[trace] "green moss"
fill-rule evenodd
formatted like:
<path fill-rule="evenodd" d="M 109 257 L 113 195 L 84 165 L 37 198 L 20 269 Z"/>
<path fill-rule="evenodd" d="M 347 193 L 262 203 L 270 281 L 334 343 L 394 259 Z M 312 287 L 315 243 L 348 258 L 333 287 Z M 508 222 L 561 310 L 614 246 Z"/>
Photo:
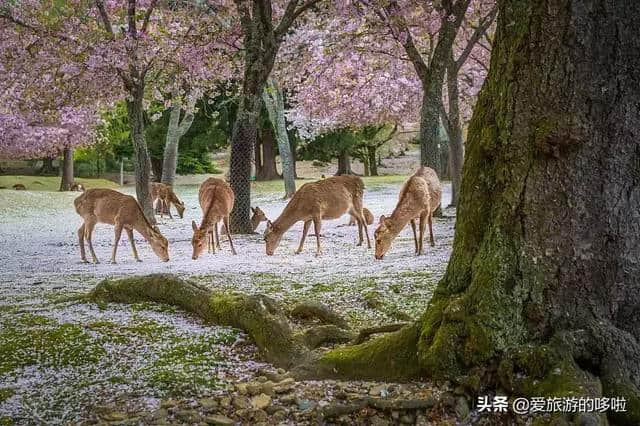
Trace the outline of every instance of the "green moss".
<path fill-rule="evenodd" d="M 626 380 L 605 377 L 602 381 L 603 387 L 603 395 L 610 398 L 624 398 L 626 401 L 626 412 L 619 412 L 609 411 L 608 415 L 613 420 L 616 425 L 627 426 L 636 426 L 640 424 L 640 400 L 638 388 L 633 385 Z"/>
<path fill-rule="evenodd" d="M 13 326 L 5 323 L 0 335 L 0 375 L 28 365 L 44 365 L 59 368 L 71 365 L 80 365 L 95 362 L 104 354 L 103 348 L 95 343 L 89 335 L 79 326 L 72 324 L 58 324 L 49 319 L 43 317 L 30 315 L 23 315 L 16 318 Z"/>
<path fill-rule="evenodd" d="M 0 416 L 0 426 L 13 426 L 14 424 L 13 420 L 10 417 L 6 416 Z"/>
<path fill-rule="evenodd" d="M 14 395 L 16 391 L 12 388 L 0 388 L 0 404 Z"/>

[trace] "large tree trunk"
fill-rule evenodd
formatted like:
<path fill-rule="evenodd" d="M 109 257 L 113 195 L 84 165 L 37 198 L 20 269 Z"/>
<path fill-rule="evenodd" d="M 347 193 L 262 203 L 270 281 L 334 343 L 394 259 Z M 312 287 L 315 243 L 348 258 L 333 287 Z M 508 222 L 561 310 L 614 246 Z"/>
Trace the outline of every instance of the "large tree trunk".
<path fill-rule="evenodd" d="M 376 157 L 377 147 L 375 146 L 367 146 L 367 152 L 369 167 L 370 175 L 373 176 L 378 176 L 378 158 Z"/>
<path fill-rule="evenodd" d="M 349 175 L 353 174 L 351 167 L 351 158 L 349 152 L 346 150 L 342 150 L 338 156 L 338 171 L 336 172 L 336 176 Z"/>
<path fill-rule="evenodd" d="M 261 98 L 257 95 L 245 97 L 239 108 L 236 120 L 234 124 L 231 145 L 230 174 L 230 183 L 235 195 L 235 201 L 231 216 L 231 230 L 235 233 L 252 233 L 253 231 L 250 221 L 250 183 L 251 161 L 256 140 Z"/>
<path fill-rule="evenodd" d="M 284 113 L 284 100 L 282 90 L 271 80 L 268 87 L 263 92 L 263 100 L 276 133 L 276 138 L 282 164 L 282 174 L 285 186 L 285 199 L 292 197 L 296 191 L 295 182 L 295 162 L 289 140 L 286 125 Z"/>
<path fill-rule="evenodd" d="M 63 160 L 61 182 L 59 191 L 70 191 L 72 186 L 74 182 L 74 172 L 73 153 L 73 149 L 69 147 L 65 147 L 63 151 Z"/>
<path fill-rule="evenodd" d="M 143 88 L 138 87 L 132 95 L 133 100 L 128 100 L 126 104 L 131 131 L 132 142 L 134 149 L 134 160 L 136 184 L 136 193 L 137 199 L 150 223 L 154 224 L 156 223 L 151 201 L 151 197 L 149 188 L 151 163 L 147 148 L 144 132 L 143 101 Z"/>
<path fill-rule="evenodd" d="M 354 367 L 367 360 L 393 366 L 405 356 L 398 346 L 415 355 L 421 374 L 434 377 L 459 378 L 468 389 L 477 393 L 487 386 L 499 387 L 512 394 L 530 396 L 592 396 L 625 397 L 627 413 L 608 411 L 615 424 L 640 425 L 640 219 L 640 116 L 637 109 L 640 96 L 640 42 L 636 24 L 640 16 L 640 2 L 504 0 L 501 5 L 489 77 L 478 101 L 469 132 L 453 251 L 448 269 L 417 329 L 342 351 L 331 352 L 318 363 L 332 375 L 362 376 Z M 572 417 L 577 422 L 595 413 Z"/>

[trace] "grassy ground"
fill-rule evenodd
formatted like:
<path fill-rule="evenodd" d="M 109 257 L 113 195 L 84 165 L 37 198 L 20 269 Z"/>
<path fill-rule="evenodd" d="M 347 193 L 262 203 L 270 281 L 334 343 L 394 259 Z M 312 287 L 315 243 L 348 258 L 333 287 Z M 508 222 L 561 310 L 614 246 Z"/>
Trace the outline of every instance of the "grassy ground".
<path fill-rule="evenodd" d="M 60 177 L 54 176 L 34 176 L 12 175 L 0 175 L 0 187 L 4 187 L 7 189 L 12 189 L 12 186 L 16 184 L 22 184 L 30 191 L 58 191 L 60 186 Z M 75 181 L 82 184 L 87 188 L 101 187 L 106 188 L 116 188 L 118 185 L 106 179 L 98 179 L 76 178 Z"/>

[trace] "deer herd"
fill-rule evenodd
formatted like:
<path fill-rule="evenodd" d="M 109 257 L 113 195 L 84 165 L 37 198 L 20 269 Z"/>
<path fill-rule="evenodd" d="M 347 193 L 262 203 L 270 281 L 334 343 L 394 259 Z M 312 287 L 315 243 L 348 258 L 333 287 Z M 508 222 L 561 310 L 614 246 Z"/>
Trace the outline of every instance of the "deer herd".
<path fill-rule="evenodd" d="M 345 214 L 350 216 L 349 225 L 358 225 L 358 246 L 362 245 L 366 236 L 367 248 L 372 248 L 367 225 L 374 224 L 373 214 L 363 206 L 364 184 L 360 177 L 349 175 L 326 178 L 302 185 L 287 204 L 278 218 L 271 222 L 259 207 L 252 208 L 251 224 L 254 232 L 262 220 L 267 222 L 264 237 L 266 254 L 270 256 L 274 254 L 285 232 L 298 222 L 303 221 L 303 233 L 296 253 L 302 252 L 309 227 L 313 224 L 316 243 L 316 256 L 322 255 L 321 238 L 322 221 L 336 219 Z M 141 207 L 135 198 L 110 189 L 86 189 L 74 202 L 76 211 L 84 220 L 78 231 L 81 259 L 86 263 L 85 239 L 94 263 L 99 263 L 92 244 L 92 233 L 97 222 L 114 225 L 115 239 L 110 262 L 116 263 L 116 253 L 122 230 L 126 230 L 135 260 L 140 262 L 133 236 L 134 230 L 141 234 L 158 257 L 165 262 L 169 260 L 168 241 L 146 218 Z M 434 169 L 421 166 L 402 186 L 396 207 L 389 216 L 382 215 L 374 234 L 375 258 L 381 260 L 390 248 L 393 241 L 406 225 L 410 223 L 413 231 L 416 255 L 422 255 L 426 224 L 429 228 L 430 245 L 434 246 L 432 223 L 433 214 L 441 202 L 442 188 Z M 226 181 L 216 178 L 209 178 L 201 184 L 199 191 L 199 202 L 202 212 L 200 226 L 192 220 L 192 259 L 196 260 L 206 250 L 212 254 L 221 249 L 220 234 L 225 234 L 232 253 L 236 254 L 230 231 L 229 221 L 235 198 L 232 188 Z M 176 195 L 170 185 L 151 183 L 150 191 L 157 214 L 171 216 L 171 206 L 175 207 L 179 216 L 183 217 L 185 206 Z M 218 224 L 223 223 L 219 233 Z"/>

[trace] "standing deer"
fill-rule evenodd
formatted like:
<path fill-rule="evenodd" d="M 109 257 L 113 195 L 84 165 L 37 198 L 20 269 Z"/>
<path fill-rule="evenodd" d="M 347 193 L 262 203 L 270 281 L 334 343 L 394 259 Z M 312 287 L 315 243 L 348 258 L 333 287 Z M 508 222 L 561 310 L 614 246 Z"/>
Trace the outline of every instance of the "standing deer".
<path fill-rule="evenodd" d="M 178 199 L 174 192 L 172 186 L 156 182 L 150 184 L 152 204 L 155 204 L 157 199 L 156 210 L 156 214 L 160 213 L 161 218 L 165 212 L 168 213 L 169 217 L 173 218 L 170 211 L 171 203 L 175 206 L 180 218 L 183 218 L 185 207 L 183 202 Z"/>
<path fill-rule="evenodd" d="M 362 210 L 362 201 L 364 189 L 364 183 L 359 177 L 347 175 L 326 178 L 316 182 L 304 184 L 294 195 L 285 208 L 281 215 L 273 222 L 267 220 L 267 230 L 265 234 L 266 250 L 266 255 L 272 255 L 279 244 L 283 234 L 298 221 L 304 221 L 302 238 L 296 253 L 301 253 L 309 227 L 313 220 L 317 245 L 316 257 L 322 253 L 320 242 L 320 234 L 322 219 L 336 219 L 348 212 L 358 222 L 359 239 L 358 246 L 363 244 L 363 227 L 366 235 L 368 248 L 371 248 L 368 232 Z"/>
<path fill-rule="evenodd" d="M 255 232 L 260 223 L 264 221 L 269 221 L 265 213 L 258 207 L 251 207 L 252 215 L 250 221 L 252 229 Z M 221 231 L 222 233 L 226 233 L 226 227 L 222 224 Z M 217 239 L 218 237 L 217 229 L 213 230 Z M 220 249 L 219 239 L 217 242 L 218 249 Z"/>
<path fill-rule="evenodd" d="M 404 227 L 410 222 L 413 230 L 416 255 L 421 255 L 423 250 L 423 243 L 425 227 L 428 221 L 431 246 L 435 246 L 432 228 L 432 220 L 433 214 L 441 202 L 442 188 L 439 180 L 434 170 L 428 167 L 420 167 L 404 184 L 399 196 L 398 204 L 389 217 L 381 216 L 379 228 L 374 232 L 375 242 L 375 259 L 382 259 L 391 246 L 392 242 Z M 420 232 L 418 239 L 416 235 L 416 217 L 420 222 Z"/>
<path fill-rule="evenodd" d="M 140 262 L 134 241 L 133 230 L 135 230 L 145 238 L 157 256 L 165 262 L 169 260 L 168 247 L 168 241 L 158 230 L 149 223 L 135 198 L 110 189 L 89 189 L 74 200 L 75 210 L 85 220 L 78 230 L 78 235 L 82 261 L 87 262 L 83 240 L 87 240 L 94 264 L 99 262 L 92 245 L 92 233 L 96 223 L 105 223 L 115 226 L 115 240 L 113 248 L 111 262 L 116 264 L 116 253 L 122 230 L 125 229 L 131 244 L 134 258 Z"/>
<path fill-rule="evenodd" d="M 215 245 L 214 232 L 219 245 L 219 237 L 217 234 L 217 224 L 222 220 L 225 226 L 225 230 L 231 247 L 232 253 L 236 254 L 229 230 L 229 215 L 233 207 L 235 198 L 233 191 L 228 183 L 218 178 L 209 178 L 201 184 L 199 191 L 199 200 L 201 208 L 203 212 L 203 218 L 199 228 L 194 220 L 192 226 L 194 233 L 192 239 L 193 250 L 192 259 L 196 260 L 204 250 L 205 237 L 208 251 L 215 253 Z"/>

